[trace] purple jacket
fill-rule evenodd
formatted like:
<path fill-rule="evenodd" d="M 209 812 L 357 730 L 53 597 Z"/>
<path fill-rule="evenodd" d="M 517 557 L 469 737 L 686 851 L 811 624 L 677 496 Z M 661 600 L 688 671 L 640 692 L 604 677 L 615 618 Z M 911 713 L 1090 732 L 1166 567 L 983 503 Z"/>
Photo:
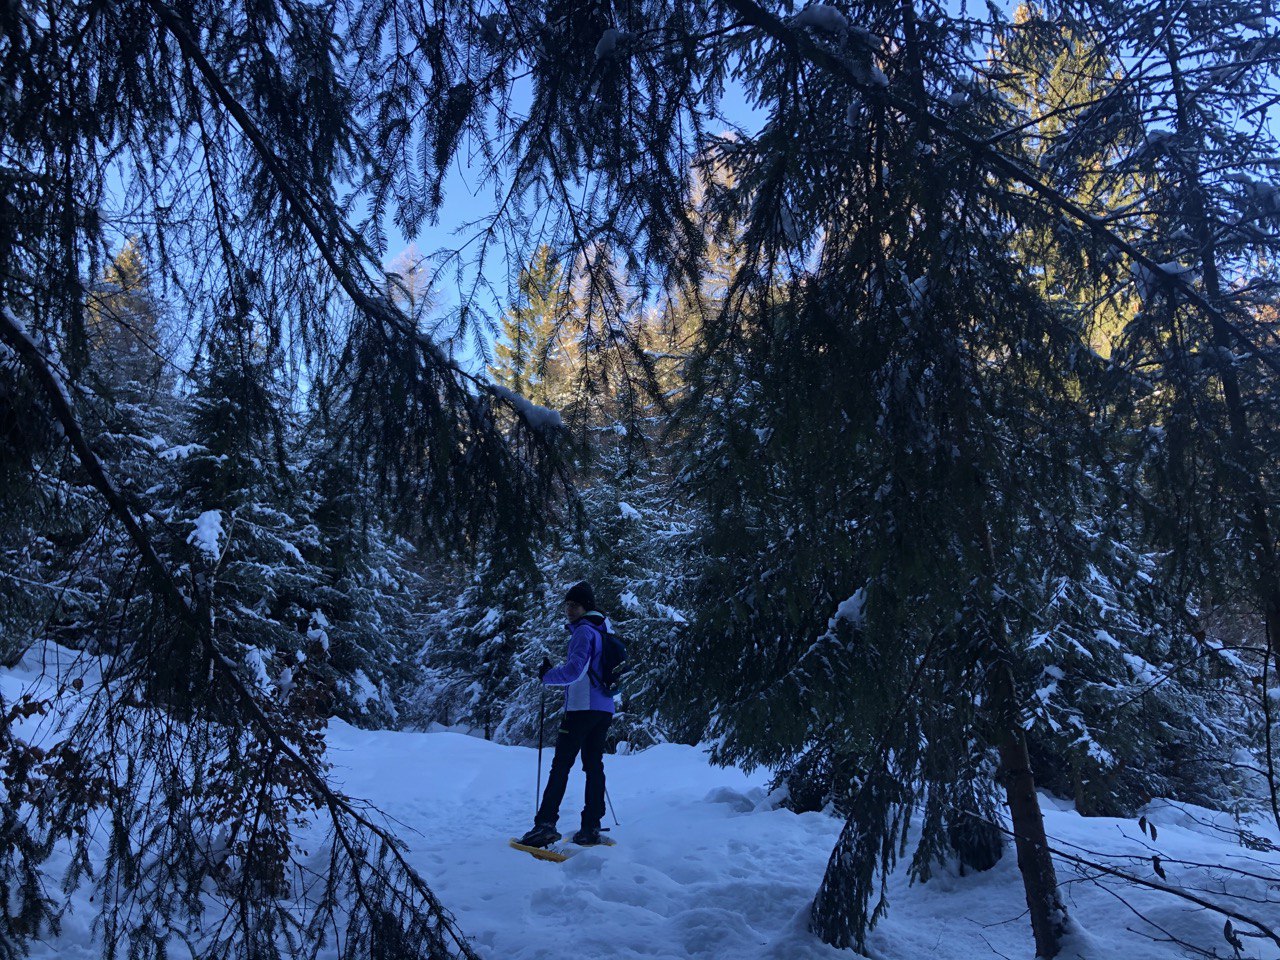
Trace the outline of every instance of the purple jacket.
<path fill-rule="evenodd" d="M 566 711 L 597 710 L 613 713 L 615 709 L 613 698 L 604 693 L 591 678 L 593 671 L 597 677 L 602 673 L 601 661 L 603 649 L 600 627 L 607 627 L 607 621 L 602 614 L 593 611 L 568 626 L 570 633 L 567 656 L 564 664 L 553 668 L 544 675 L 543 683 L 550 686 L 561 686 L 566 688 Z"/>

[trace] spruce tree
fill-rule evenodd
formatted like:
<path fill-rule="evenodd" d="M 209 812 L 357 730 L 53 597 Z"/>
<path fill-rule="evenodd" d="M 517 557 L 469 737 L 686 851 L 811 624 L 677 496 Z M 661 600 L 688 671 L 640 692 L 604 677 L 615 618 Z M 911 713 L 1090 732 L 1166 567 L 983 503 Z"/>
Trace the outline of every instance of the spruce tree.
<path fill-rule="evenodd" d="M 528 265 L 521 269 L 518 280 L 518 299 L 500 319 L 500 337 L 494 349 L 496 362 L 489 372 L 497 382 L 536 404 L 554 407 L 563 406 L 569 393 L 568 372 L 573 366 L 574 339 L 577 333 L 572 312 L 572 301 L 566 287 L 566 278 L 550 247 L 543 245 L 538 247 Z"/>
<path fill-rule="evenodd" d="M 1081 302 L 1094 316 L 1124 318 L 1113 363 L 1112 392 L 1105 412 L 1122 438 L 1119 453 L 1133 469 L 1125 483 L 1134 492 L 1128 512 L 1141 520 L 1140 536 L 1161 551 L 1160 577 L 1181 595 L 1182 618 L 1203 638 L 1199 614 L 1214 620 L 1213 608 L 1242 601 L 1256 612 L 1264 647 L 1275 642 L 1267 611 L 1274 606 L 1274 498 L 1262 467 L 1275 443 L 1267 410 L 1274 402 L 1276 368 L 1265 345 L 1275 336 L 1266 306 L 1275 288 L 1270 198 L 1276 189 L 1265 174 L 1275 141 L 1265 125 L 1254 122 L 1275 95 L 1274 22 L 1244 4 L 1135 7 L 1103 5 L 1089 11 L 1113 25 L 1108 34 L 1093 33 L 1096 22 L 1078 27 L 1094 48 L 1077 66 L 1082 80 L 1096 91 L 1089 100 L 1059 117 L 1058 154 L 1077 156 L 1083 144 L 1099 160 L 1087 168 L 1101 192 L 1085 206 L 1106 227 L 1098 275 L 1112 288 L 1108 296 Z M 1109 192 L 1125 198 L 1114 211 L 1098 200 Z M 1115 255 L 1121 248 L 1131 261 L 1126 270 Z"/>
<path fill-rule="evenodd" d="M 1182 539 L 1217 528 L 1231 545 L 1198 543 L 1196 552 L 1229 581 L 1244 586 L 1263 621 L 1265 637 L 1280 668 L 1280 560 L 1276 559 L 1279 500 L 1265 465 L 1274 462 L 1280 445 L 1272 410 L 1277 392 L 1277 366 L 1255 347 L 1274 337 L 1274 325 L 1262 311 L 1277 283 L 1271 263 L 1276 241 L 1268 228 L 1278 213 L 1276 185 L 1256 177 L 1271 156 L 1274 141 L 1245 128 L 1244 120 L 1266 96 L 1266 83 L 1275 76 L 1272 64 L 1256 60 L 1276 34 L 1275 23 L 1255 20 L 1249 7 L 1201 4 L 1182 9 L 1159 7 L 1160 53 L 1168 70 L 1163 102 L 1167 128 L 1148 129 L 1145 140 L 1163 175 L 1148 200 L 1155 227 L 1143 241 L 1163 262 L 1158 270 L 1134 269 L 1145 312 L 1128 330 L 1131 349 L 1143 356 L 1159 350 L 1161 380 L 1169 389 L 1159 398 L 1143 397 L 1166 409 L 1172 432 L 1162 449 L 1152 450 L 1153 475 L 1167 501 L 1177 498 L 1198 473 L 1205 481 L 1194 508 L 1198 530 L 1179 532 Z M 1189 307 L 1165 276 L 1194 275 L 1210 309 Z M 1153 31 L 1157 17 L 1135 23 Z"/>
<path fill-rule="evenodd" d="M 1019 143 L 1041 179 L 1080 207 L 1097 212 L 1104 222 L 1125 220 L 1144 183 L 1155 171 L 1143 168 L 1132 168 L 1116 177 L 1114 163 L 1126 152 L 1105 135 L 1125 114 L 1123 102 L 1113 103 L 1112 93 L 1120 73 L 1113 49 L 1090 32 L 1078 37 L 1070 25 L 1056 20 L 1035 5 L 1021 5 L 997 33 L 1000 42 L 992 66 L 1003 70 L 993 80 L 1016 115 L 1002 138 Z M 1070 229 L 1061 223 L 1053 223 L 1038 231 L 1027 230 L 1019 241 L 1019 254 L 1042 286 L 1045 295 L 1084 309 L 1091 324 L 1091 346 L 1108 356 L 1122 328 L 1137 310 L 1137 298 L 1116 294 L 1124 276 L 1109 246 L 1090 232 Z"/>
<path fill-rule="evenodd" d="M 560 253 L 581 318 L 583 425 L 632 425 L 661 372 L 643 332 L 647 308 L 671 290 L 702 290 L 710 236 L 742 250 L 716 311 L 702 312 L 685 428 L 711 559 L 691 603 L 705 673 L 688 675 L 689 730 L 712 716 L 725 760 L 788 763 L 811 745 L 847 785 L 848 822 L 814 909 L 814 927 L 832 943 L 857 944 L 910 810 L 926 812 L 917 874 L 951 843 L 975 866 L 991 860 L 991 778 L 1004 780 L 1039 954 L 1052 956 L 1066 922 L 1040 827 L 1025 724 L 1055 667 L 1065 676 L 1040 713 L 1045 724 L 1084 701 L 1044 630 L 1072 641 L 1114 626 L 1151 663 L 1165 656 L 1147 627 L 1177 614 L 1177 596 L 1111 589 L 1147 562 L 1128 544 L 1134 497 L 1155 490 L 1156 539 L 1188 549 L 1180 572 L 1210 570 L 1216 591 L 1244 583 L 1265 621 L 1275 621 L 1273 499 L 1265 477 L 1274 389 L 1260 283 L 1232 287 L 1224 276 L 1265 276 L 1274 194 L 1241 127 L 1270 96 L 1273 27 L 1241 6 L 1093 4 L 1054 11 L 1049 46 L 1140 38 L 1087 62 L 1132 75 L 1090 78 L 1106 90 L 1094 108 L 1067 96 L 1067 175 L 1014 132 L 1029 119 L 991 56 L 1006 24 L 970 19 L 933 2 L 790 6 L 756 0 L 533 9 L 373 0 L 349 9 L 140 0 L 104 6 L 83 0 L 39 19 L 18 6 L 1 12 L 0 308 L 6 449 L 28 482 L 3 547 L 18 571 L 45 569 L 15 547 L 71 481 L 80 503 L 112 521 L 103 539 L 70 533 L 133 589 L 110 597 L 115 677 L 191 726 L 190 757 L 211 788 L 183 793 L 159 722 L 129 699 L 98 703 L 109 746 L 137 761 L 125 783 L 73 777 L 106 748 L 90 737 L 68 747 L 79 766 L 46 768 L 59 807 L 39 822 L 65 830 L 110 812 L 110 884 L 139 876 L 131 833 L 164 853 L 156 883 L 105 910 L 109 942 L 156 948 L 155 916 L 171 919 L 216 871 L 232 922 L 217 950 L 262 953 L 318 935 L 288 927 L 284 878 L 289 817 L 325 809 L 355 855 L 334 848 L 325 904 L 357 889 L 378 894 L 345 919 L 351 942 L 438 957 L 471 951 L 393 841 L 326 786 L 316 686 L 275 699 L 253 658 L 325 633 L 312 592 L 328 588 L 306 556 L 326 549 L 293 505 L 286 424 L 296 415 L 255 350 L 280 359 L 328 415 L 326 455 L 385 510 L 387 530 L 449 553 L 525 550 L 562 483 L 559 417 L 460 366 L 449 330 L 406 305 L 380 267 L 388 215 L 408 234 L 439 212 L 447 169 L 468 143 L 498 200 L 467 270 L 481 276 L 497 239 L 522 264 L 546 241 Z M 210 345 L 204 378 L 217 377 L 250 404 L 227 418 L 226 461 L 182 461 L 192 497 L 170 482 L 131 488 L 103 388 L 93 378 L 92 282 L 105 265 L 116 171 L 133 226 L 142 219 L 190 342 Z M 1093 312 L 1026 273 L 1027 248 L 1061 232 L 1101 256 L 1090 289 L 1131 265 L 1145 302 L 1110 365 L 1089 348 Z M 768 119 L 762 130 L 723 137 L 717 102 L 731 74 Z M 709 177 L 716 230 L 693 215 L 691 163 L 728 172 Z M 1135 214 L 1086 208 L 1128 195 L 1136 183 L 1148 204 Z M 1081 586 L 1101 552 L 1115 560 L 1091 598 Z M 211 867 L 205 842 L 224 821 L 234 839 Z M 27 416 L 62 429 L 63 448 L 19 425 Z M 226 511 L 256 519 L 247 539 L 215 523 Z M 174 650 L 204 672 L 183 677 L 155 655 Z M 53 450 L 72 452 L 52 485 L 40 462 Z M 1220 534 L 1248 563 L 1215 563 Z M 1060 584 L 1069 600 L 1049 615 L 1036 606 Z M 163 784 L 162 804 L 138 801 L 142 781 Z M 1149 443 L 1141 417 L 1157 418 L 1167 442 Z M 466 293 L 454 319 L 464 329 L 478 307 Z M 1143 484 L 1126 483 L 1116 464 L 1138 461 Z M 256 815 L 268 826 L 260 842 L 243 831 Z M 1132 426 L 1113 446 L 1098 426 Z M 1085 182 L 1104 156 L 1111 182 Z M 261 585 L 246 576 L 254 562 L 272 566 Z M 1211 459 L 1221 438 L 1231 455 L 1221 471 Z M 193 441 L 222 440 L 210 421 Z"/>

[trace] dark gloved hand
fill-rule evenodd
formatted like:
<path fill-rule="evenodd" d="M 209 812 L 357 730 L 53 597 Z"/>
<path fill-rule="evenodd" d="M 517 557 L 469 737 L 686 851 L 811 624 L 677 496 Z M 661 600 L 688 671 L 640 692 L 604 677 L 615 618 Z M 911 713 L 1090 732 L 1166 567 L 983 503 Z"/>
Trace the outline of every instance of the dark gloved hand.
<path fill-rule="evenodd" d="M 537 669 L 536 676 L 541 681 L 547 672 L 553 669 L 553 665 L 548 658 L 544 657 L 541 663 Z"/>

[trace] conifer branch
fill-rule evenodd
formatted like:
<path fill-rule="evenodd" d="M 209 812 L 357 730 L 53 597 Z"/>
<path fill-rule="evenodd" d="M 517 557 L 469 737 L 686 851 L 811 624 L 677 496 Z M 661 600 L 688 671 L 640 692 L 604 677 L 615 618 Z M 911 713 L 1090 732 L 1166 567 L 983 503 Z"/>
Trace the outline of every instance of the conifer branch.
<path fill-rule="evenodd" d="M 175 612 L 194 623 L 195 612 L 188 597 L 180 590 L 154 547 L 148 534 L 108 475 L 101 461 L 86 438 L 74 411 L 64 382 L 15 316 L 6 306 L 0 305 L 0 335 L 19 356 L 40 384 L 54 415 L 91 481 L 107 503 L 113 515 L 121 522 L 134 546 Z"/>
<path fill-rule="evenodd" d="M 184 55 L 200 74 L 213 96 L 232 117 L 311 238 L 318 252 L 335 279 L 361 312 L 422 345 L 435 364 L 453 376 L 470 383 L 509 406 L 521 422 L 529 423 L 520 408 L 485 380 L 467 371 L 450 359 L 438 345 L 415 329 L 405 316 L 385 297 L 370 293 L 346 264 L 366 262 L 368 258 L 362 246 L 343 234 L 343 227 L 336 211 L 315 209 L 314 205 L 297 186 L 251 115 L 232 93 L 188 30 L 188 25 L 171 7 L 159 0 L 145 0 L 167 33 L 172 36 Z M 322 215 L 333 224 L 339 225 L 332 236 L 328 235 L 321 221 Z"/>
<path fill-rule="evenodd" d="M 1225 917 L 1254 927 L 1267 939 L 1280 946 L 1280 932 L 1255 918 L 1161 881 L 1147 879 L 1088 858 L 1072 854 L 1050 843 L 1047 848 L 1053 856 L 1074 865 L 1099 872 L 1138 886 L 1168 894 Z M 1011 839 L 1016 839 L 1015 832 L 1001 824 L 994 822 L 968 811 L 957 811 L 963 814 L 993 826 Z"/>
<path fill-rule="evenodd" d="M 242 679 L 234 663 L 218 650 L 208 618 L 202 617 L 164 563 L 145 529 L 108 475 L 104 465 L 85 436 L 61 378 L 8 308 L 0 308 L 0 335 L 19 356 L 39 382 L 55 416 L 92 483 L 107 502 L 113 515 L 121 522 L 173 612 L 202 638 L 214 669 L 233 692 L 260 733 L 300 771 L 314 793 L 329 811 L 336 834 L 354 865 L 362 863 L 358 850 L 341 826 L 345 816 L 382 842 L 409 881 L 414 893 L 421 897 L 463 960 L 479 960 L 445 908 L 405 858 L 399 840 L 356 809 L 350 800 L 333 790 L 310 757 L 302 754 L 280 731 Z M 442 934 L 438 947 L 447 948 Z"/>
<path fill-rule="evenodd" d="M 1131 242 L 1108 228 L 1103 221 L 996 149 L 994 145 L 954 128 L 949 122 L 930 111 L 927 106 L 897 95 L 886 89 L 868 84 L 856 75 L 847 63 L 752 0 L 724 0 L 743 20 L 821 68 L 849 83 L 867 98 L 894 108 L 910 119 L 949 139 L 986 164 L 990 170 L 1022 185 L 1051 206 L 1077 222 L 1096 237 L 1122 253 L 1183 296 L 1209 318 L 1224 327 L 1243 350 L 1280 375 L 1280 360 L 1259 347 L 1236 323 L 1185 279 L 1166 273 L 1157 262 Z"/>

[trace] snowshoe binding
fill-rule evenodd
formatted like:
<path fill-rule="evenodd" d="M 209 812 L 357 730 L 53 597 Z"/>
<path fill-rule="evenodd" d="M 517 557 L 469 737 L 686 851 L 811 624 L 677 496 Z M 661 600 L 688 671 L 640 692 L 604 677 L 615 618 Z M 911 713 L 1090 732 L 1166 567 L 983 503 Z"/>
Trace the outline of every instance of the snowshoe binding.
<path fill-rule="evenodd" d="M 608 840 L 602 837 L 601 830 L 597 827 L 582 827 L 571 837 L 571 842 L 579 846 L 592 846 L 608 844 Z"/>
<path fill-rule="evenodd" d="M 521 846 L 540 848 L 546 848 L 560 841 L 561 837 L 555 825 L 541 824 L 536 825 L 516 841 Z"/>

